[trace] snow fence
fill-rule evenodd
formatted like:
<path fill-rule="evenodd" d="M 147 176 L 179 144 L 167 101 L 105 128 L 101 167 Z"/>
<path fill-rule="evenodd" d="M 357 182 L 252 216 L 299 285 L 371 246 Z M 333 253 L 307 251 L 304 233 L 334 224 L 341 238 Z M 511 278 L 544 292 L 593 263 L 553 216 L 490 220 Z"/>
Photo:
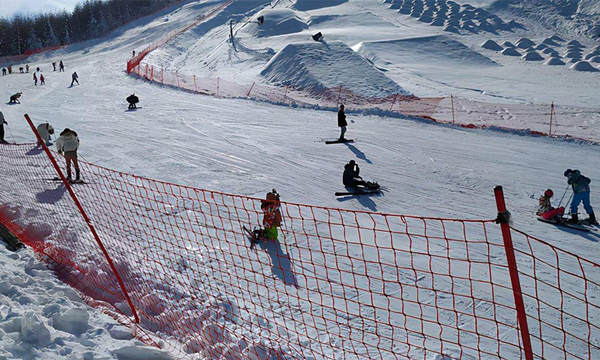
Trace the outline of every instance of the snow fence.
<path fill-rule="evenodd" d="M 0 173 L 5 174 L 0 193 L 0 222 L 47 261 L 61 279 L 80 291 L 84 299 L 130 325 L 144 341 L 170 350 L 180 359 L 426 359 L 441 357 L 448 359 L 595 359 L 600 358 L 600 266 L 593 262 L 512 228 L 499 216 L 500 226 L 493 220 L 449 219 L 366 212 L 282 202 L 283 221 L 278 239 L 251 249 L 244 227 L 252 229 L 262 223 L 261 199 L 163 182 L 80 162 L 85 184 L 68 184 L 59 166 L 65 162 L 60 155 L 32 144 L 0 145 Z M 499 213 L 505 215 L 501 189 L 496 190 Z"/>

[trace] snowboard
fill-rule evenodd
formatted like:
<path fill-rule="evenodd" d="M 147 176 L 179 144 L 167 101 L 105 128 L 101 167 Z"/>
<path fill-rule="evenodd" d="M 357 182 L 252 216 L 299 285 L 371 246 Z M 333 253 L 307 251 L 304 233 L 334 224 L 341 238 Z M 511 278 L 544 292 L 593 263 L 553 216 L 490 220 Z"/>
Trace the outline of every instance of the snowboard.
<path fill-rule="evenodd" d="M 537 217 L 538 221 L 565 227 L 577 230 L 584 232 L 589 232 L 590 230 L 587 226 L 581 223 L 581 222 L 577 224 L 571 224 L 566 222 L 566 218 L 564 221 L 551 220 L 545 219 L 542 217 Z"/>
<path fill-rule="evenodd" d="M 336 139 L 338 140 L 327 140 L 326 139 L 325 144 L 329 144 L 346 143 L 353 143 L 354 141 L 354 139 L 346 139 L 342 140 Z"/>
<path fill-rule="evenodd" d="M 360 195 L 364 195 L 375 194 L 380 192 L 380 189 L 372 189 L 370 190 L 361 190 L 346 192 L 335 192 L 335 196 L 343 196 Z"/>

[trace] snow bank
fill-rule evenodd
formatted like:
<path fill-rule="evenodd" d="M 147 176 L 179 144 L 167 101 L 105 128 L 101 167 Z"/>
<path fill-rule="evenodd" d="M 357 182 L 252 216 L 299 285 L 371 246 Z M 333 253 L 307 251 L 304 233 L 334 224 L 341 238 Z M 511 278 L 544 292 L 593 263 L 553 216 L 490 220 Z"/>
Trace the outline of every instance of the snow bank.
<path fill-rule="evenodd" d="M 504 49 L 499 45 L 499 44 L 494 41 L 490 39 L 483 43 L 481 46 L 483 48 L 495 51 L 500 51 Z"/>
<path fill-rule="evenodd" d="M 520 54 L 515 48 L 509 47 L 507 48 L 505 48 L 501 53 L 502 55 L 511 56 L 521 56 L 521 52 Z"/>
<path fill-rule="evenodd" d="M 521 48 L 522 49 L 527 49 L 534 46 L 535 44 L 536 43 L 527 38 L 522 38 L 517 41 L 517 47 Z"/>
<path fill-rule="evenodd" d="M 295 33 L 308 29 L 308 19 L 305 19 L 300 13 L 290 9 L 266 9 L 259 12 L 256 17 L 263 16 L 264 18 L 264 23 L 260 24 L 253 22 L 247 25 L 243 28 L 243 32 L 250 34 L 257 37 L 265 37 L 272 36 Z"/>
<path fill-rule="evenodd" d="M 301 11 L 305 11 L 318 9 L 328 7 L 336 6 L 347 2 L 349 0 L 329 0 L 325 1 L 321 0 L 296 0 L 296 3 L 292 6 L 296 9 Z"/>
<path fill-rule="evenodd" d="M 569 68 L 577 71 L 590 72 L 598 72 L 599 70 L 586 61 L 579 61 L 575 63 Z"/>
<path fill-rule="evenodd" d="M 565 63 L 559 58 L 555 57 L 551 57 L 545 62 L 543 63 L 546 65 L 556 66 L 557 65 L 565 65 Z"/>
<path fill-rule="evenodd" d="M 360 95 L 371 97 L 379 97 L 394 94 L 410 94 L 378 70 L 369 62 L 342 42 L 311 42 L 307 43 L 288 44 L 269 61 L 260 74 L 271 83 L 282 86 L 291 86 L 319 93 L 325 90 L 338 87 L 340 85 Z"/>
<path fill-rule="evenodd" d="M 521 57 L 526 61 L 541 61 L 545 59 L 540 55 L 540 54 L 535 51 L 531 50 L 533 51 L 529 51 L 524 55 Z"/>
<path fill-rule="evenodd" d="M 442 64 L 450 66 L 497 66 L 496 62 L 489 58 L 473 50 L 459 41 L 445 35 L 437 35 L 435 36 L 418 37 L 405 39 L 359 43 L 354 49 L 369 59 L 380 58 L 386 62 L 394 64 Z"/>

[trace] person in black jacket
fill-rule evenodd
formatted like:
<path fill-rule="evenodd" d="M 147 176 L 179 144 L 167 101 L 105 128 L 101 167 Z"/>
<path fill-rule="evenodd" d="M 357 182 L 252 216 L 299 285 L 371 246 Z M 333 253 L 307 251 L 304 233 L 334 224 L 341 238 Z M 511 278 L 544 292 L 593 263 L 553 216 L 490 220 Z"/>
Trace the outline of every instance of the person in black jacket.
<path fill-rule="evenodd" d="M 343 178 L 343 182 L 344 186 L 351 187 L 355 187 L 361 185 L 366 185 L 366 182 L 360 176 L 360 169 L 358 165 L 354 160 L 350 160 L 344 167 Z"/>
<path fill-rule="evenodd" d="M 345 140 L 344 136 L 347 129 L 347 125 L 346 116 L 344 110 L 344 106 L 342 103 L 339 108 L 338 115 L 338 127 L 342 128 L 341 129 L 341 132 L 340 136 L 339 141 L 345 141 Z"/>
<path fill-rule="evenodd" d="M 128 109 L 130 110 L 138 108 L 136 104 L 139 102 L 139 98 L 133 93 L 133 94 L 127 97 L 126 100 L 129 104 Z"/>

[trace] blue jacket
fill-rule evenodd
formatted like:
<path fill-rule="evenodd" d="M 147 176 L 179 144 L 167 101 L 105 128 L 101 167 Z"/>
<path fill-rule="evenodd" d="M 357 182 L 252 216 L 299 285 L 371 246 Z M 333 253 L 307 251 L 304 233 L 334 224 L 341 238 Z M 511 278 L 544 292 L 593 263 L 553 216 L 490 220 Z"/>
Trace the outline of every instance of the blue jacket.
<path fill-rule="evenodd" d="M 591 181 L 590 179 L 582 175 L 579 170 L 575 170 L 568 174 L 568 184 L 572 185 L 573 192 L 577 194 L 577 193 L 590 192 L 590 188 L 589 185 Z"/>

